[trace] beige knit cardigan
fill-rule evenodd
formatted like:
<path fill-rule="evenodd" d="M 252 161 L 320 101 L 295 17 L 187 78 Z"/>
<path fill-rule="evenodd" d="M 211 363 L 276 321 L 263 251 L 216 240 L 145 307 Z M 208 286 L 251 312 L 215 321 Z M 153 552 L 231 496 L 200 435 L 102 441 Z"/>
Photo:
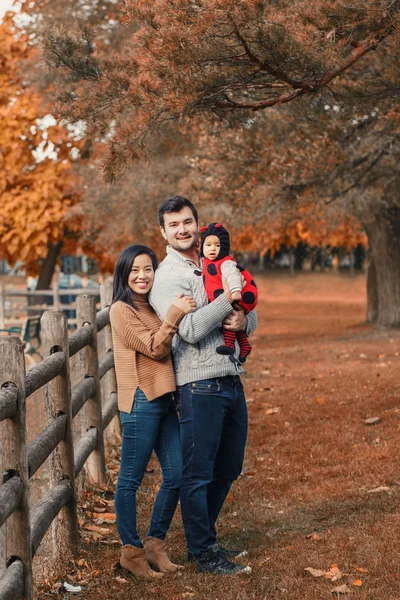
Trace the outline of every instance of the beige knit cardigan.
<path fill-rule="evenodd" d="M 121 301 L 116 302 L 111 306 L 110 313 L 114 351 L 114 355 L 118 392 L 118 407 L 120 411 L 130 413 L 132 409 L 135 391 L 139 387 L 144 393 L 149 401 L 176 389 L 171 353 L 172 340 L 180 321 L 185 314 L 182 310 L 172 304 L 163 323 L 159 319 L 146 299 L 134 299 L 137 310 Z"/>

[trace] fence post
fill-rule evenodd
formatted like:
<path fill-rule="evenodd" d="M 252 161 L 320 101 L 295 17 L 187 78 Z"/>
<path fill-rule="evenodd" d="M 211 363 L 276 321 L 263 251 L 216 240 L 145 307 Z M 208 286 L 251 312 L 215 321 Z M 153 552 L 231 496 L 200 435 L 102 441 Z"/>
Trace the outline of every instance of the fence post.
<path fill-rule="evenodd" d="M 54 281 L 53 288 L 53 307 L 51 307 L 55 310 L 61 310 L 60 287 L 59 289 L 59 280 L 58 278 Z"/>
<path fill-rule="evenodd" d="M 8 519 L 2 529 L 2 543 L 3 555 L 7 565 L 18 557 L 23 562 L 24 592 L 24 600 L 33 600 L 32 563 L 30 525 L 28 465 L 26 447 L 26 409 L 24 348 L 20 339 L 16 337 L 0 338 L 0 387 L 18 387 L 18 403 L 16 416 L 6 419 L 0 423 L 0 438 L 1 442 L 0 463 L 4 483 L 8 478 L 18 475 L 22 483 L 22 494 L 18 511 L 14 512 Z"/>
<path fill-rule="evenodd" d="M 111 441 L 111 443 L 121 443 L 121 426 L 118 413 L 117 413 L 106 430 L 110 434 L 107 436 Z M 100 285 L 100 289 L 101 309 L 111 306 L 113 288 L 112 285 L 112 281 L 108 281 Z M 105 389 L 106 397 L 109 398 L 112 393 L 117 393 L 117 385 L 115 367 L 114 367 L 108 371 L 104 377 L 105 381 L 104 387 Z M 111 325 L 109 323 L 104 329 L 104 333 L 103 335 L 105 355 L 113 350 L 113 345 L 111 329 Z"/>
<path fill-rule="evenodd" d="M 4 285 L 0 283 L 0 329 L 4 329 L 5 327 L 5 287 Z"/>
<path fill-rule="evenodd" d="M 56 377 L 45 386 L 45 401 L 47 417 L 50 421 L 60 414 L 66 414 L 67 422 L 65 437 L 50 456 L 50 463 L 51 483 L 55 485 L 66 479 L 70 482 L 72 493 L 71 499 L 65 507 L 60 511 L 52 529 L 53 534 L 54 554 L 60 558 L 64 558 L 69 555 L 77 553 L 79 538 L 76 504 L 76 496 L 72 426 L 71 387 L 69 367 L 68 336 L 67 319 L 63 311 L 48 310 L 42 315 L 41 320 L 43 355 L 44 359 L 56 352 L 63 352 L 65 356 L 65 364 L 62 374 Z"/>
<path fill-rule="evenodd" d="M 84 348 L 82 352 L 84 367 L 84 377 L 94 377 L 96 392 L 94 397 L 88 400 L 85 407 L 86 411 L 86 424 L 87 428 L 94 427 L 97 429 L 97 444 L 95 449 L 90 456 L 87 463 L 89 476 L 95 484 L 100 484 L 105 482 L 105 463 L 104 440 L 102 414 L 101 392 L 99 374 L 99 366 L 97 342 L 96 301 L 95 296 L 83 294 L 77 297 L 77 328 L 92 326 L 93 330 L 92 343 Z"/>

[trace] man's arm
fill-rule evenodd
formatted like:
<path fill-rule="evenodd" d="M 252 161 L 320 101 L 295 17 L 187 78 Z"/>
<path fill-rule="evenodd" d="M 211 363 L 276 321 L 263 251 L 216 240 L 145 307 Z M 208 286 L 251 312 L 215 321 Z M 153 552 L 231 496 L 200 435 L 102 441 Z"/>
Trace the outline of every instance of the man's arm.
<path fill-rule="evenodd" d="M 246 315 L 247 319 L 246 335 L 249 336 L 255 331 L 258 325 L 258 318 L 257 314 L 255 310 L 252 310 Z"/>
<path fill-rule="evenodd" d="M 184 341 L 193 344 L 197 343 L 215 329 L 232 310 L 232 305 L 222 293 L 216 300 L 203 307 L 199 308 L 193 313 L 186 315 L 182 320 L 179 325 L 177 333 Z M 195 296 L 188 281 L 183 281 L 173 277 L 168 278 L 164 276 L 155 279 L 154 285 L 150 295 L 150 302 L 157 313 L 161 320 L 164 320 L 168 309 L 179 293 L 186 295 Z"/>

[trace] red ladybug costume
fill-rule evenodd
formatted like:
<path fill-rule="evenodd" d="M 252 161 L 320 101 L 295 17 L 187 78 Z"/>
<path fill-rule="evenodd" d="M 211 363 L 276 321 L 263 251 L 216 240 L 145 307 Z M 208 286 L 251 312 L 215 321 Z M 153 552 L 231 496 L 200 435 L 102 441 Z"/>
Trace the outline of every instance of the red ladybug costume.
<path fill-rule="evenodd" d="M 223 271 L 228 267 L 231 272 L 237 269 L 239 277 L 234 277 L 240 281 L 235 287 L 235 289 L 241 289 L 241 300 L 233 303 L 242 307 L 246 313 L 254 309 L 257 304 L 258 296 L 258 292 L 257 287 L 253 278 L 249 271 L 237 264 L 229 253 L 230 249 L 229 233 L 220 223 L 213 223 L 200 229 L 201 237 L 201 241 L 200 250 L 203 257 L 203 279 L 207 295 L 211 302 L 224 292 L 222 283 Z M 240 351 L 239 361 L 243 364 L 251 350 L 251 346 L 249 343 L 245 332 L 230 332 L 224 331 L 224 346 L 219 346 L 216 350 L 218 353 L 233 356 L 235 349 L 235 340 L 238 340 Z M 218 236 L 220 243 L 220 250 L 215 260 L 210 260 L 204 256 L 203 250 L 205 239 L 209 236 Z M 242 289 L 242 277 L 244 278 L 245 284 Z"/>

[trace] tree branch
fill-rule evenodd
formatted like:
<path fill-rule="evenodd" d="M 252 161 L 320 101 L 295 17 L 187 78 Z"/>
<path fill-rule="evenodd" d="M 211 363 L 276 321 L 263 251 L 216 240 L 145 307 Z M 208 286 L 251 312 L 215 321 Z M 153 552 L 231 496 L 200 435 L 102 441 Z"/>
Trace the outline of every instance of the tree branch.
<path fill-rule="evenodd" d="M 237 101 L 227 98 L 227 102 L 218 101 L 212 105 L 216 108 L 234 110 L 244 110 L 246 109 L 255 111 L 260 110 L 290 102 L 296 98 L 304 95 L 313 94 L 325 87 L 334 79 L 343 73 L 370 51 L 375 50 L 378 46 L 391 32 L 391 28 L 384 30 L 380 36 L 374 35 L 370 36 L 355 48 L 341 66 L 334 70 L 323 74 L 320 78 L 299 84 L 298 88 L 273 98 L 269 98 L 263 101 L 246 103 Z"/>

